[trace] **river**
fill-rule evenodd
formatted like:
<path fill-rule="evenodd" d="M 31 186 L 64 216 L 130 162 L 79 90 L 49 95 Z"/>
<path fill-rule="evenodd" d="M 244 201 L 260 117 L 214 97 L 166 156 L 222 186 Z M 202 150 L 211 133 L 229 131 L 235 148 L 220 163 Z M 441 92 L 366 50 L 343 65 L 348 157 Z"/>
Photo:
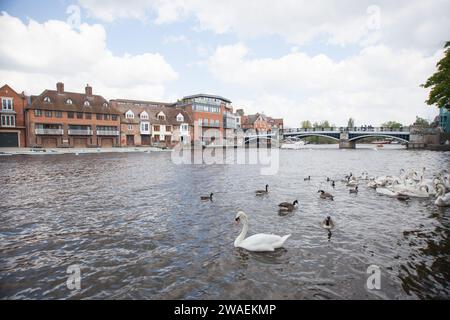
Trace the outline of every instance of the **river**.
<path fill-rule="evenodd" d="M 378 195 L 364 183 L 360 183 L 359 194 L 349 194 L 347 187 L 339 181 L 345 174 L 366 171 L 372 176 L 398 174 L 401 168 L 420 171 L 425 166 L 427 177 L 450 167 L 449 152 L 416 151 L 399 148 L 339 150 L 332 146 L 279 151 L 279 167 L 274 175 L 261 175 L 260 165 L 217 164 L 181 165 L 173 163 L 169 152 L 14 156 L 0 157 L 0 298 L 5 299 L 383 299 L 450 299 L 450 208 L 439 208 L 429 199 L 404 202 Z M 253 253 L 234 248 L 233 242 L 242 227 L 233 223 L 237 210 L 243 210 L 248 214 L 250 222 L 249 234 L 259 233 L 292 234 L 282 249 L 267 253 Z M 66 284 L 69 265 L 78 265 L 80 269 L 80 290 L 69 290 Z M 380 289 L 369 290 L 366 286 L 370 264 L 379 267 L 381 280 Z M 279 215 L 277 203 L 299 200 L 298 210 L 286 215 Z M 320 224 L 329 214 L 337 224 L 330 238 Z M 317 192 L 320 188 L 330 192 L 336 197 L 334 201 L 320 199 Z M 256 198 L 254 191 L 262 188 L 269 183 L 269 195 Z M 199 197 L 214 192 L 213 201 L 202 202 Z M 334 190 L 326 181 L 326 176 L 337 180 Z M 304 181 L 305 176 L 311 176 L 311 181 Z"/>

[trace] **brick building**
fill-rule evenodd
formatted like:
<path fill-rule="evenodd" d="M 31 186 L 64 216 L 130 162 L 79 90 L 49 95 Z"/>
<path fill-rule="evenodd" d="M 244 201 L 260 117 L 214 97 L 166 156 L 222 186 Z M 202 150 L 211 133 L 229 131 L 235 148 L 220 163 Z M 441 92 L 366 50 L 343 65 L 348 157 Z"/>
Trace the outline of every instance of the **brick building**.
<path fill-rule="evenodd" d="M 26 147 L 26 137 L 25 114 L 26 97 L 23 93 L 19 94 L 8 85 L 4 84 L 0 89 L 1 106 L 0 113 L 0 147 Z"/>
<path fill-rule="evenodd" d="M 120 134 L 121 146 L 161 146 L 170 147 L 177 143 L 181 143 L 186 144 L 191 142 L 193 134 L 193 122 L 190 115 L 184 110 L 176 107 L 172 104 L 159 102 L 119 99 L 111 100 L 111 105 L 120 112 L 121 122 L 121 132 Z"/>
<path fill-rule="evenodd" d="M 120 145 L 119 137 L 120 121 L 119 112 L 110 106 L 109 102 L 101 96 L 92 94 L 92 88 L 88 84 L 85 88 L 85 93 L 81 93 L 65 92 L 63 83 L 59 82 L 57 85 L 57 90 L 46 90 L 37 96 L 32 96 L 30 105 L 26 107 L 27 135 L 27 146 L 57 147 L 111 147 Z"/>

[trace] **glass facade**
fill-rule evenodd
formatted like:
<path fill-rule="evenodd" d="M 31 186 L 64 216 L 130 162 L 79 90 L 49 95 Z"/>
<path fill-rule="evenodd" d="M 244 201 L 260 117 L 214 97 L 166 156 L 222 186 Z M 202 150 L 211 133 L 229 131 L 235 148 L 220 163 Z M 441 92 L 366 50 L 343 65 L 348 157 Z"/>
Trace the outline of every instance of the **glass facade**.
<path fill-rule="evenodd" d="M 443 132 L 449 133 L 450 131 L 450 109 L 442 108 L 440 108 L 440 113 L 439 117 L 440 123 L 440 127 L 445 131 Z"/>

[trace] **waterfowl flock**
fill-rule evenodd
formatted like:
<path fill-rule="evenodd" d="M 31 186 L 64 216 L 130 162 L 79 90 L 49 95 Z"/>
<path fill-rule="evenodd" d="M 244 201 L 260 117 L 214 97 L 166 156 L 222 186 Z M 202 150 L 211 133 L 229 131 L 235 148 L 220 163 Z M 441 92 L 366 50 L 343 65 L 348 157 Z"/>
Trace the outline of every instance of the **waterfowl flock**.
<path fill-rule="evenodd" d="M 406 172 L 403 168 L 398 176 L 385 176 L 371 177 L 366 171 L 357 177 L 351 173 L 347 175 L 341 180 L 349 189 L 349 193 L 357 195 L 359 190 L 358 184 L 364 183 L 379 195 L 394 198 L 401 201 L 408 201 L 412 198 L 425 199 L 434 199 L 434 205 L 441 207 L 445 207 L 450 206 L 450 176 L 448 171 L 444 170 L 430 178 L 425 177 L 426 168 L 423 168 L 421 174 L 415 171 Z M 248 217 L 243 211 L 239 211 L 235 218 L 236 223 L 242 222 L 243 227 L 241 232 L 234 242 L 234 246 L 242 248 L 251 251 L 272 251 L 283 246 L 283 245 L 290 235 L 281 236 L 270 234 L 258 234 L 245 238 L 248 230 Z M 288 213 L 292 212 L 298 207 L 299 201 L 295 200 L 292 202 L 283 202 L 278 204 L 280 213 Z M 329 215 L 323 221 L 321 226 L 328 231 L 329 240 L 331 236 L 331 231 L 336 225 Z M 321 189 L 318 191 L 320 199 L 329 200 L 334 200 L 333 195 Z M 267 183 L 265 189 L 255 191 L 255 196 L 267 195 L 269 186 Z M 335 181 L 326 176 L 326 180 L 334 189 L 335 185 Z M 202 196 L 200 200 L 212 200 L 213 192 L 208 196 Z M 308 176 L 304 181 L 310 181 L 312 176 Z"/>

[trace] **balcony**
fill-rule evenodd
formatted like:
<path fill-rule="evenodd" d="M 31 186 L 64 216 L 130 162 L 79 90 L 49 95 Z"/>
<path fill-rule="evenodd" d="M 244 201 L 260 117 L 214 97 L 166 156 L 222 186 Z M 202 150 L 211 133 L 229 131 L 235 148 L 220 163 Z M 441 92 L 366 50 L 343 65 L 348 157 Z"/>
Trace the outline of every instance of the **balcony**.
<path fill-rule="evenodd" d="M 88 129 L 69 129 L 68 132 L 69 135 L 78 135 L 82 136 L 91 135 L 93 134 L 93 132 L 90 128 Z"/>
<path fill-rule="evenodd" d="M 63 135 L 63 133 L 64 133 L 62 128 L 55 129 L 55 128 L 50 129 L 42 128 L 36 128 L 35 130 L 35 134 L 38 135 Z"/>
<path fill-rule="evenodd" d="M 219 124 L 213 123 L 200 123 L 199 121 L 199 126 L 202 127 L 220 128 L 220 122 Z"/>
<path fill-rule="evenodd" d="M 97 137 L 98 136 L 117 136 L 119 135 L 119 131 L 117 130 L 96 130 Z"/>

